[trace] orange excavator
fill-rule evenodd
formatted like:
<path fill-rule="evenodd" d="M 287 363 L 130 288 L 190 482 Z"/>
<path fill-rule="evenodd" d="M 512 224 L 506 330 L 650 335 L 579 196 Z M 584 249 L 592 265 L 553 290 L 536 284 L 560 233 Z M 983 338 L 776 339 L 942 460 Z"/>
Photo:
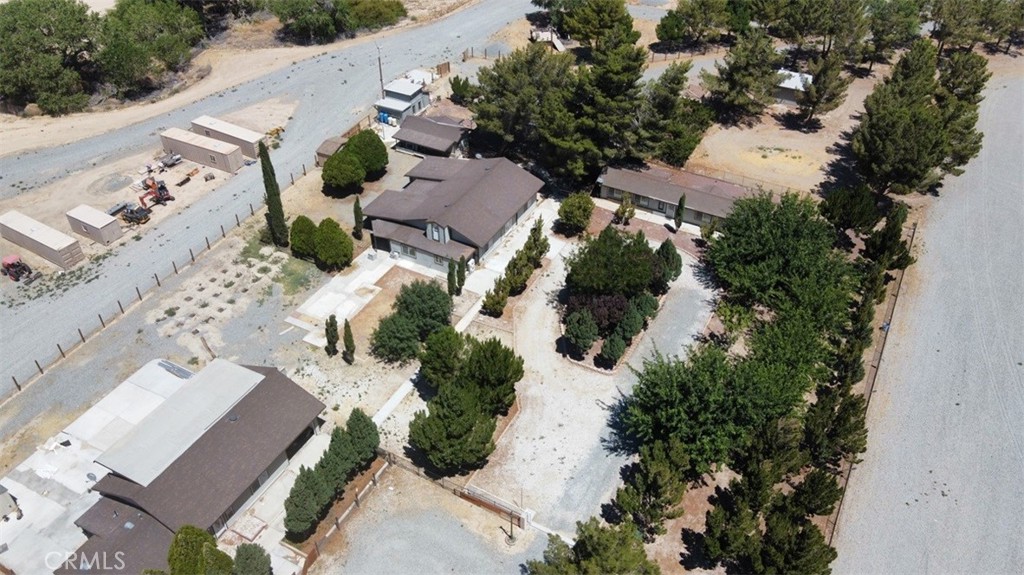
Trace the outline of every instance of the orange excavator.
<path fill-rule="evenodd" d="M 143 182 L 143 186 L 146 188 L 146 192 L 138 198 L 140 204 L 143 209 L 148 209 L 146 199 L 150 197 L 153 204 L 164 205 L 175 199 L 170 193 L 163 181 L 158 181 L 151 177 L 147 177 Z"/>

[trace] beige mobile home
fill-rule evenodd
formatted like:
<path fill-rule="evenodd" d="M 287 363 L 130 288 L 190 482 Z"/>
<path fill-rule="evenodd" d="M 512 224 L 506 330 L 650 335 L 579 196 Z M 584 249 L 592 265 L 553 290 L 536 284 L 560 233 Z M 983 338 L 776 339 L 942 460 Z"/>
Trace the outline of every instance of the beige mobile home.
<path fill-rule="evenodd" d="M 108 245 L 122 236 L 123 232 L 117 219 L 104 212 L 90 206 L 83 204 L 65 213 L 72 231 L 104 245 Z"/>
<path fill-rule="evenodd" d="M 192 121 L 191 132 L 239 146 L 243 155 L 252 158 L 258 158 L 258 143 L 264 139 L 263 134 L 250 130 L 210 116 L 202 116 Z"/>
<path fill-rule="evenodd" d="M 164 152 L 181 155 L 185 159 L 214 168 L 233 173 L 237 171 L 243 164 L 242 152 L 239 146 L 194 133 L 178 128 L 171 128 L 160 134 Z"/>
<path fill-rule="evenodd" d="M 85 259 L 78 241 L 59 231 L 16 211 L 9 211 L 0 217 L 0 236 L 52 262 L 63 269 L 68 269 Z"/>

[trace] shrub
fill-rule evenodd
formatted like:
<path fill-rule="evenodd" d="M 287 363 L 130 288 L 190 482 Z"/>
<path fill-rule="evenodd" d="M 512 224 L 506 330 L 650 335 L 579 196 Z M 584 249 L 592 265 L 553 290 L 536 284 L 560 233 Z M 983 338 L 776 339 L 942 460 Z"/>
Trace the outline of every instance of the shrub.
<path fill-rule="evenodd" d="M 627 307 L 619 324 L 614 332 L 620 334 L 625 341 L 630 342 L 643 329 L 644 323 L 644 317 L 631 301 Z"/>
<path fill-rule="evenodd" d="M 509 283 L 505 276 L 500 276 L 495 282 L 493 288 L 485 293 L 481 309 L 482 313 L 494 317 L 501 317 L 508 300 L 509 294 Z"/>
<path fill-rule="evenodd" d="M 585 309 L 589 312 L 596 323 L 601 334 L 607 336 L 621 320 L 629 301 L 624 295 L 600 295 L 596 296 L 586 295 L 572 295 L 569 300 L 566 311 L 570 314 L 581 309 Z"/>
<path fill-rule="evenodd" d="M 407 11 L 400 0 L 350 0 L 350 9 L 349 13 L 352 29 L 376 29 L 395 24 L 402 18 L 407 16 Z"/>
<path fill-rule="evenodd" d="M 298 258 L 307 259 L 313 259 L 316 255 L 316 246 L 317 226 L 306 216 L 300 215 L 293 221 L 290 233 L 290 245 L 293 256 Z"/>
<path fill-rule="evenodd" d="M 561 204 L 558 211 L 559 218 L 558 223 L 559 231 L 568 236 L 574 236 L 586 230 L 589 225 L 595 205 L 590 195 L 584 192 L 570 194 Z"/>
<path fill-rule="evenodd" d="M 216 547 L 216 542 L 212 535 L 197 527 L 190 525 L 183 525 L 175 534 L 168 552 L 168 564 L 171 575 L 186 575 L 192 573 L 205 572 L 205 563 L 203 553 L 204 547 L 211 546 Z"/>
<path fill-rule="evenodd" d="M 625 352 L 626 348 L 626 343 L 622 335 L 616 330 L 603 342 L 599 357 L 611 367 L 614 367 Z"/>
<path fill-rule="evenodd" d="M 352 260 L 354 247 L 351 237 L 343 231 L 338 223 L 330 218 L 326 218 L 320 222 L 315 238 L 316 259 L 319 265 L 326 270 L 335 270 L 348 266 Z"/>
<path fill-rule="evenodd" d="M 374 179 L 382 174 L 388 163 L 387 148 L 376 133 L 371 130 L 362 130 L 353 136 L 346 144 L 342 151 L 351 155 L 358 160 L 364 171 L 364 177 Z"/>
<path fill-rule="evenodd" d="M 658 302 L 656 298 L 650 294 L 644 293 L 633 298 L 630 302 L 641 314 L 646 320 L 656 316 L 658 308 Z"/>
<path fill-rule="evenodd" d="M 436 282 L 415 281 L 410 284 L 403 285 L 394 304 L 395 313 L 407 317 L 416 329 L 418 340 L 422 342 L 431 334 L 450 324 L 452 309 L 452 300 L 445 290 Z"/>
<path fill-rule="evenodd" d="M 533 272 L 534 268 L 531 264 L 524 248 L 516 253 L 506 266 L 504 276 L 508 290 L 508 295 L 513 296 L 518 295 L 523 292 Z"/>
<path fill-rule="evenodd" d="M 599 328 L 593 317 L 587 309 L 583 308 L 576 311 L 569 315 L 566 320 L 565 336 L 567 340 L 575 349 L 581 355 L 586 354 L 597 339 L 599 335 Z"/>
<path fill-rule="evenodd" d="M 370 350 L 373 355 L 384 362 L 403 365 L 416 358 L 419 352 L 420 346 L 416 324 L 407 316 L 397 312 L 384 317 L 372 334 L 370 344 Z"/>
<path fill-rule="evenodd" d="M 232 575 L 272 575 L 272 571 L 271 558 L 264 548 L 258 544 L 250 543 L 242 543 L 237 547 L 234 561 L 234 565 L 231 571 Z"/>
<path fill-rule="evenodd" d="M 366 171 L 360 159 L 348 151 L 348 144 L 346 146 L 334 154 L 325 162 L 322 173 L 323 182 L 334 189 L 344 192 L 353 192 L 362 185 L 366 177 Z"/>

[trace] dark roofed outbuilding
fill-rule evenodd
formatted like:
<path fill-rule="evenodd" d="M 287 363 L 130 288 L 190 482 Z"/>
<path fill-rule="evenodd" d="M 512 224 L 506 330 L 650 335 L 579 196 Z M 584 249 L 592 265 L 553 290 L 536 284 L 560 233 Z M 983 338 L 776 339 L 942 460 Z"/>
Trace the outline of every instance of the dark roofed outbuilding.
<path fill-rule="evenodd" d="M 418 116 L 407 116 L 402 122 L 394 137 L 400 147 L 415 152 L 432 155 L 449 156 L 462 140 L 466 130 L 460 126 L 436 121 L 429 118 Z"/>
<path fill-rule="evenodd" d="M 707 224 L 716 219 L 724 218 L 732 211 L 733 202 L 752 193 L 747 189 L 732 183 L 682 170 L 675 170 L 659 166 L 648 166 L 641 170 L 610 168 L 598 179 L 601 197 L 621 202 L 624 193 L 632 194 L 637 207 L 672 217 L 681 198 L 685 194 L 684 215 L 683 220 L 688 223 L 699 225 Z"/>

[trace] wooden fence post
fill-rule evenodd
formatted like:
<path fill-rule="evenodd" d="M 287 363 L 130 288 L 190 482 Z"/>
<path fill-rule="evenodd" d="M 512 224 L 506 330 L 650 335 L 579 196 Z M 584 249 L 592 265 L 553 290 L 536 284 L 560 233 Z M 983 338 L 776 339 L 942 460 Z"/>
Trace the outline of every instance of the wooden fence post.
<path fill-rule="evenodd" d="M 77 328 L 80 336 L 81 342 L 84 344 L 86 341 L 85 337 L 80 328 Z"/>
<path fill-rule="evenodd" d="M 178 270 L 176 266 L 176 261 L 175 263 L 172 259 L 172 265 L 174 269 L 174 273 L 177 275 L 179 274 Z"/>
<path fill-rule="evenodd" d="M 15 376 L 11 375 L 12 379 L 17 390 L 19 392 L 21 391 L 21 387 Z"/>
<path fill-rule="evenodd" d="M 101 325 L 104 329 L 105 327 L 105 322 L 103 319 L 101 314 L 98 314 L 98 317 L 101 323 Z"/>
<path fill-rule="evenodd" d="M 236 222 L 236 226 L 240 226 L 240 221 L 238 216 L 236 212 L 235 216 Z"/>
<path fill-rule="evenodd" d="M 121 300 L 117 300 L 119 307 L 120 310 L 123 316 L 125 313 L 123 306 L 120 301 Z"/>
<path fill-rule="evenodd" d="M 139 301 L 141 302 L 142 300 L 141 292 L 137 286 L 135 286 L 135 287 Z"/>
<path fill-rule="evenodd" d="M 208 237 L 203 236 L 206 242 L 207 250 L 210 250 L 211 248 L 210 243 Z"/>
<path fill-rule="evenodd" d="M 158 287 L 161 287 L 161 283 L 158 274 L 154 273 L 154 277 L 156 281 Z M 173 261 L 172 262 L 173 264 Z"/>
<path fill-rule="evenodd" d="M 222 234 L 222 239 L 227 237 L 226 236 L 225 231 L 223 225 L 220 225 L 220 227 Z"/>
<path fill-rule="evenodd" d="M 66 359 L 66 356 L 64 351 L 59 343 L 56 344 L 60 353 L 62 357 L 62 358 Z"/>
<path fill-rule="evenodd" d="M 38 361 L 39 360 L 34 360 L 34 362 L 38 370 L 41 375 L 44 374 L 43 368 L 40 365 Z"/>
<path fill-rule="evenodd" d="M 194 265 L 195 262 L 195 259 L 194 254 L 192 249 L 191 248 L 189 249 L 191 261 Z"/>

